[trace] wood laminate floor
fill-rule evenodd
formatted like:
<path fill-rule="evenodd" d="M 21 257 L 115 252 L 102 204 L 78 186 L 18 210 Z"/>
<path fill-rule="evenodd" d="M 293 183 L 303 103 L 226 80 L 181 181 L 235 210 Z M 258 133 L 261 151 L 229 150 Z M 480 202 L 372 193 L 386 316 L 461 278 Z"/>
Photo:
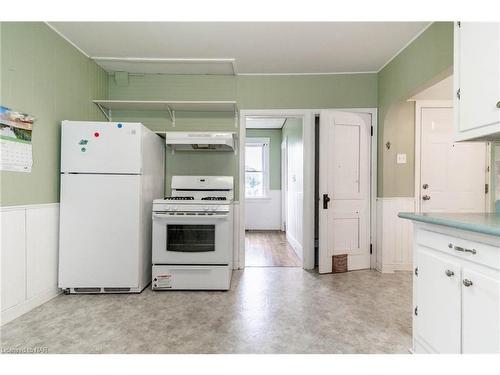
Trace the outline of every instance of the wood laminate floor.
<path fill-rule="evenodd" d="M 302 267 L 302 261 L 296 254 L 286 239 L 285 232 L 277 231 L 245 231 L 245 266 L 260 266 L 283 267 Z"/>

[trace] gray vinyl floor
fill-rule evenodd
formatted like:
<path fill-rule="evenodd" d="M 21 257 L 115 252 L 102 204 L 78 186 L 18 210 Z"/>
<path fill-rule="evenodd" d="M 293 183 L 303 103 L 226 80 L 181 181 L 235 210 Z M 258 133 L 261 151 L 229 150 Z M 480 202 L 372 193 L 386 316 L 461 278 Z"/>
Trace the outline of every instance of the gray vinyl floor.
<path fill-rule="evenodd" d="M 296 268 L 251 267 L 243 271 L 234 271 L 231 290 L 226 292 L 153 292 L 149 288 L 139 295 L 61 295 L 2 327 L 1 332 L 2 351 L 27 348 L 46 348 L 47 353 L 408 353 L 411 343 L 411 274 L 407 272 L 391 274 L 381 274 L 374 271 L 359 271 L 342 274 L 322 275 Z"/>

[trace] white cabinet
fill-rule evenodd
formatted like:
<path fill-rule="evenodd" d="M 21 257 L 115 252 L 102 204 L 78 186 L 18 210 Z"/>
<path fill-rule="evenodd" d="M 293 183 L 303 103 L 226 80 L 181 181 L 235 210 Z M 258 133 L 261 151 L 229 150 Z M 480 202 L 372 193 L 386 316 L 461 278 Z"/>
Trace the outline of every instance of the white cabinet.
<path fill-rule="evenodd" d="M 415 224 L 414 260 L 415 264 L 414 291 L 413 347 L 416 353 L 500 353 L 500 239 L 484 236 L 486 242 L 479 242 L 484 238 L 476 236 L 471 240 L 465 231 L 455 230 L 448 230 L 444 234 L 441 226 Z"/>
<path fill-rule="evenodd" d="M 463 305 L 462 308 L 462 335 L 463 339 L 462 350 L 463 353 L 496 353 L 500 352 L 500 280 L 491 277 L 479 272 L 464 267 L 462 275 L 463 279 L 462 296 Z"/>
<path fill-rule="evenodd" d="M 461 338 L 460 333 L 461 320 L 460 307 L 460 264 L 451 261 L 437 252 L 422 247 L 418 251 L 418 278 L 416 314 L 416 336 L 435 352 L 442 353 L 460 353 Z"/>
<path fill-rule="evenodd" d="M 456 140 L 469 140 L 473 139 L 484 140 L 500 139 L 500 23 L 472 22 L 461 22 L 455 23 L 454 38 L 454 85 L 455 93 L 454 112 L 456 128 Z"/>

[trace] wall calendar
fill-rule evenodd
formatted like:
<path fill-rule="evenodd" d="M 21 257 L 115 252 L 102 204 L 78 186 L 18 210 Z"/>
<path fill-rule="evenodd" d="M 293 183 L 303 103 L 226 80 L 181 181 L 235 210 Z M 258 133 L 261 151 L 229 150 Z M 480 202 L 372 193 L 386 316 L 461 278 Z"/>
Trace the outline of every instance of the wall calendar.
<path fill-rule="evenodd" d="M 32 155 L 32 135 L 33 125 L 35 118 L 25 113 L 17 112 L 6 107 L 0 106 L 0 170 L 23 172 L 31 172 L 33 162 Z"/>

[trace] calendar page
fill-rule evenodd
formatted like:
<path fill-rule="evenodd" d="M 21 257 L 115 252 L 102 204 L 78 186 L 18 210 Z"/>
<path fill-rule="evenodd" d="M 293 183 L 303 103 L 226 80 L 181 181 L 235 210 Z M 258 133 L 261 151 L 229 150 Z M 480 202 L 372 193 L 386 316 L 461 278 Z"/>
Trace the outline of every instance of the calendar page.
<path fill-rule="evenodd" d="M 0 170 L 16 171 L 21 172 L 31 172 L 32 164 L 32 142 L 31 142 L 34 117 L 24 113 L 12 111 L 11 109 L 0 106 Z"/>

